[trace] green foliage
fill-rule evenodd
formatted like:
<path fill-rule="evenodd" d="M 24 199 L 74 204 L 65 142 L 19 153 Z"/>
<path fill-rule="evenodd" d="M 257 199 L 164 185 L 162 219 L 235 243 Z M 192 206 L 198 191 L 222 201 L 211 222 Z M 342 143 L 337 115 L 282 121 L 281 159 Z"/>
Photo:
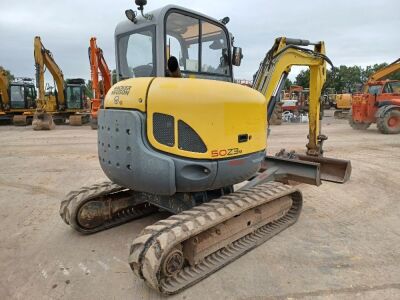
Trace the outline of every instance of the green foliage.
<path fill-rule="evenodd" d="M 116 69 L 113 69 L 112 72 L 112 84 L 115 85 L 113 84 L 117 83 L 117 74 Z"/>
<path fill-rule="evenodd" d="M 307 70 L 301 70 L 299 74 L 296 77 L 295 84 L 304 87 L 302 88 L 307 88 L 309 87 L 309 83 L 310 73 L 309 69 L 305 69 Z"/>
<path fill-rule="evenodd" d="M 92 82 L 91 80 L 90 81 L 89 79 L 85 85 L 85 91 L 87 96 L 91 99 L 93 98 Z"/>
<path fill-rule="evenodd" d="M 388 65 L 387 63 L 383 63 L 367 66 L 364 68 L 360 66 L 349 66 L 341 65 L 338 67 L 334 67 L 334 70 L 327 70 L 327 77 L 325 85 L 325 88 L 330 88 L 334 89 L 337 93 L 348 92 L 354 92 L 359 91 L 364 83 L 368 80 L 369 76 L 378 70 Z M 310 72 L 308 68 L 307 70 L 303 70 L 296 76 L 295 83 L 297 85 L 303 86 L 303 88 L 309 88 L 309 82 Z M 390 75 L 388 79 L 393 79 L 400 80 L 400 70 Z"/>
<path fill-rule="evenodd" d="M 12 82 L 15 78 L 13 74 L 11 74 L 11 72 L 3 67 L 1 66 L 0 65 L 0 70 L 4 70 L 8 78 L 9 82 Z"/>
<path fill-rule="evenodd" d="M 284 90 L 289 90 L 290 86 L 294 84 L 293 83 L 290 79 L 287 78 L 285 81 L 284 88 Z"/>

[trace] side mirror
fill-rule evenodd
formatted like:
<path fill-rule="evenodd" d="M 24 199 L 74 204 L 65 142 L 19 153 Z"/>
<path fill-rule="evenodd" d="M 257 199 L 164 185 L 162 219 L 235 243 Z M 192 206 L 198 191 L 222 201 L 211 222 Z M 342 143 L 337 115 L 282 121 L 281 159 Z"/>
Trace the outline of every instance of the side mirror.
<path fill-rule="evenodd" d="M 242 58 L 243 58 L 242 49 L 243 48 L 237 47 L 233 47 L 233 51 L 232 64 L 236 66 L 240 66 Z"/>

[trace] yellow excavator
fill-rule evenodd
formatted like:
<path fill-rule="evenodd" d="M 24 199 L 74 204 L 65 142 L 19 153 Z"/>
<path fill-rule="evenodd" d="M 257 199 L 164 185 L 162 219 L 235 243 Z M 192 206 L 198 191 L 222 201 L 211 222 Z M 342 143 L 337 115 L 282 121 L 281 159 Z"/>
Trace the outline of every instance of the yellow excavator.
<path fill-rule="evenodd" d="M 143 8 L 146 1 L 135 0 L 141 14 L 131 10 L 126 11 L 127 20 L 118 24 L 115 33 L 118 82 L 107 93 L 104 104 L 98 115 L 98 154 L 101 167 L 111 181 L 88 186 L 68 194 L 61 202 L 60 215 L 64 221 L 77 231 L 87 234 L 107 229 L 160 210 L 170 212 L 171 216 L 145 228 L 130 247 L 129 263 L 134 273 L 152 288 L 164 294 L 174 294 L 198 282 L 274 236 L 296 222 L 302 209 L 302 194 L 299 188 L 287 184 L 292 180 L 319 186 L 322 180 L 343 183 L 349 179 L 351 168 L 349 161 L 323 157 L 322 143 L 327 139 L 321 132 L 319 114 L 321 89 L 325 81 L 327 56 L 323 42 L 312 43 L 300 39 L 278 38 L 261 63 L 252 88 L 234 83 L 232 68 L 241 64 L 242 48 L 233 46 L 233 37 L 227 29 L 228 18 L 218 20 L 192 10 L 171 4 L 144 15 Z M 268 123 L 292 65 L 310 66 L 309 136 L 306 155 L 282 150 L 275 156 L 266 155 Z"/>
<path fill-rule="evenodd" d="M 352 100 L 352 94 L 350 93 L 344 93 L 340 94 L 336 94 L 335 97 L 336 102 L 335 107 L 336 109 L 334 113 L 334 118 L 337 119 L 347 119 L 349 116 Z"/>
<path fill-rule="evenodd" d="M 37 107 L 32 124 L 34 130 L 48 130 L 54 128 L 54 121 L 58 124 L 64 124 L 68 118 L 70 125 L 78 126 L 89 121 L 90 114 L 85 92 L 85 83 L 83 79 L 71 79 L 64 81 L 64 76 L 62 71 L 55 61 L 51 52 L 44 47 L 39 36 L 34 38 L 34 53 L 36 73 L 36 82 L 38 90 Z M 44 77 L 46 69 L 49 70 L 56 84 L 56 88 L 54 93 L 50 92 L 46 94 Z"/>
<path fill-rule="evenodd" d="M 4 70 L 0 70 L 0 119 L 8 123 L 13 122 L 14 125 L 26 125 L 32 123 L 32 115 L 36 107 L 36 92 L 35 87 L 31 79 L 27 78 L 20 78 L 10 83 L 8 77 Z"/>

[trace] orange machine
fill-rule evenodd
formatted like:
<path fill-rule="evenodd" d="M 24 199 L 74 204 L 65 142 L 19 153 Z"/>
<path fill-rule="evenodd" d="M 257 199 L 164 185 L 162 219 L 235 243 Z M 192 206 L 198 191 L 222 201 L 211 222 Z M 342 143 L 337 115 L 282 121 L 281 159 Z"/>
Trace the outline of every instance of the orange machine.
<path fill-rule="evenodd" d="M 400 58 L 389 65 L 379 70 L 370 76 L 367 83 L 364 86 L 363 93 L 353 95 L 352 104 L 352 112 L 349 121 L 351 127 L 357 130 L 367 129 L 372 123 L 377 123 L 378 130 L 382 133 L 387 134 L 396 134 L 400 133 L 400 80 L 383 80 L 396 71 L 400 70 Z"/>
<path fill-rule="evenodd" d="M 308 110 L 308 102 L 309 90 L 308 88 L 304 89 L 302 86 L 296 85 L 291 85 L 288 92 L 284 92 L 283 95 L 283 102 L 289 102 L 294 100 L 296 101 L 296 105 L 295 107 L 291 106 L 293 104 L 288 104 L 284 103 L 283 108 L 284 112 L 286 110 L 294 110 L 300 112 L 307 112 Z"/>
<path fill-rule="evenodd" d="M 111 87 L 112 83 L 111 73 L 104 58 L 103 53 L 101 48 L 97 47 L 96 39 L 97 38 L 93 37 L 90 39 L 89 56 L 91 71 L 91 75 L 93 94 L 93 99 L 91 99 L 91 112 L 90 123 L 92 129 L 97 129 L 97 113 L 101 106 L 105 96 Z M 99 80 L 99 75 L 101 75 L 102 81 Z"/>

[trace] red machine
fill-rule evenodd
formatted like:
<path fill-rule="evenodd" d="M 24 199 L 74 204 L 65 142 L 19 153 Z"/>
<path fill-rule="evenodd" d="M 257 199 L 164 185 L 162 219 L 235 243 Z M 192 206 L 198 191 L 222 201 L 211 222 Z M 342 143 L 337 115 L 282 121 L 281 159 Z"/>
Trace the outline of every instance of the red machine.
<path fill-rule="evenodd" d="M 353 95 L 352 102 L 351 116 L 349 120 L 351 127 L 357 130 L 365 130 L 373 123 L 377 123 L 377 127 L 380 132 L 386 134 L 396 134 L 400 133 L 400 80 L 381 80 L 396 71 L 400 70 L 400 58 L 386 67 L 371 75 L 368 81 L 364 86 L 363 93 Z"/>
<path fill-rule="evenodd" d="M 90 40 L 89 54 L 89 58 L 91 70 L 91 75 L 93 94 L 93 99 L 91 99 L 91 112 L 90 123 L 92 129 L 97 129 L 97 113 L 101 106 L 105 96 L 112 85 L 111 73 L 104 58 L 103 53 L 101 48 L 97 47 L 96 38 L 93 36 Z M 99 76 L 101 76 L 102 80 L 99 80 Z"/>

